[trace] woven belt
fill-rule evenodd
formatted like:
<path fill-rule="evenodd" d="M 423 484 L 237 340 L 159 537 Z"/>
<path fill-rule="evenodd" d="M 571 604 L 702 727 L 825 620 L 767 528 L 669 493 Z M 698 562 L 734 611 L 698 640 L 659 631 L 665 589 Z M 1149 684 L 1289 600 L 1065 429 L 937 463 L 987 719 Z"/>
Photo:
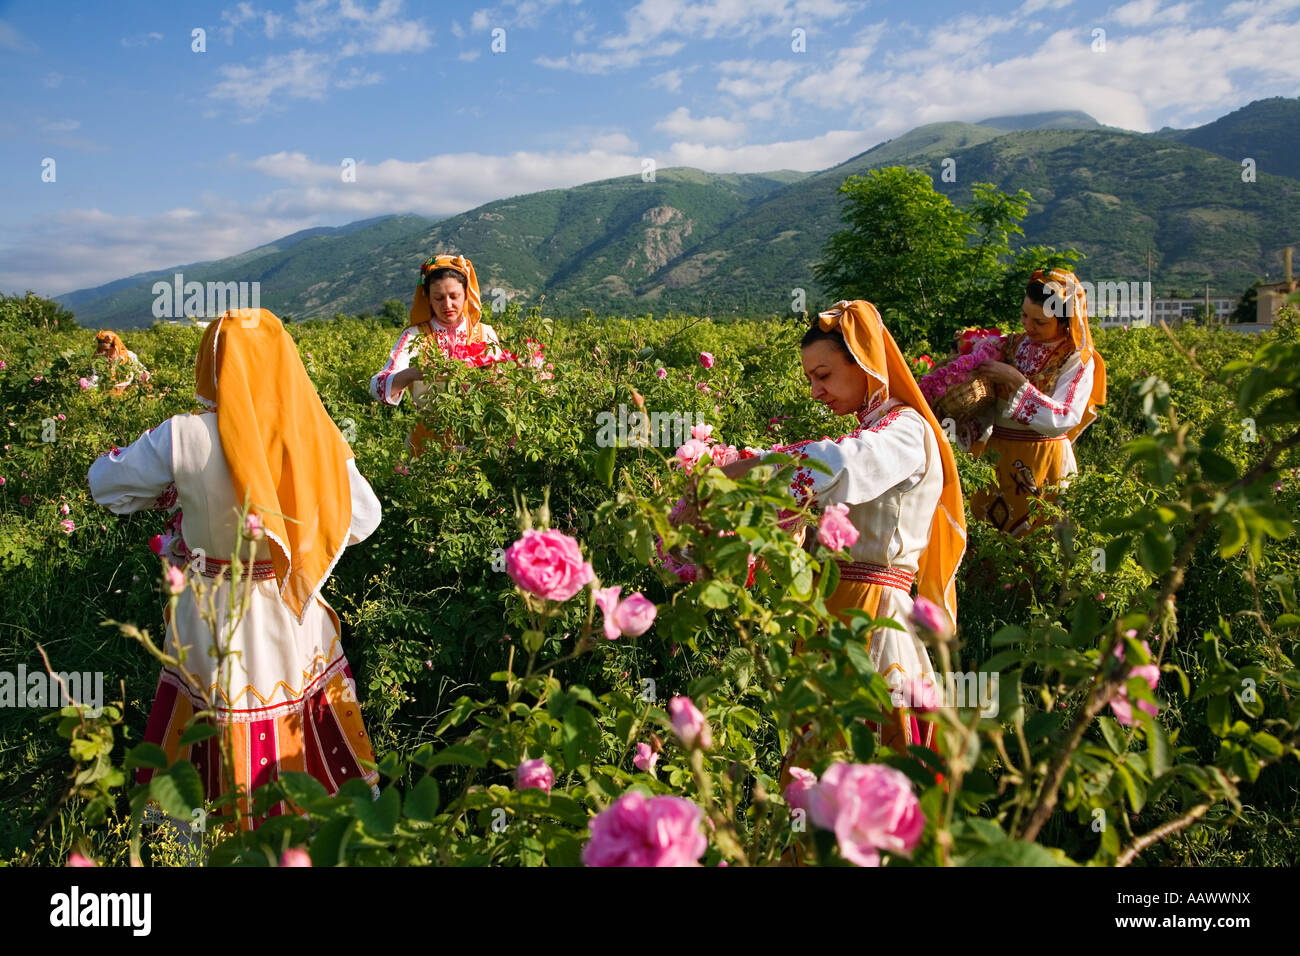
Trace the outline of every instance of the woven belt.
<path fill-rule="evenodd" d="M 910 592 L 915 576 L 915 572 L 897 567 L 887 567 L 865 562 L 838 562 L 841 582 L 845 580 L 878 584 Z"/>
<path fill-rule="evenodd" d="M 255 581 L 275 577 L 274 563 L 270 560 L 260 560 L 254 562 L 250 567 L 246 561 L 243 566 L 243 575 L 250 575 Z M 231 562 L 215 558 L 205 557 L 201 571 L 191 562 L 190 568 L 208 578 L 215 578 L 224 570 L 230 569 Z M 227 579 L 231 578 L 233 574 L 228 574 Z"/>
<path fill-rule="evenodd" d="M 1033 442 L 1046 442 L 1057 441 L 1067 438 L 1064 434 L 1056 436 L 1047 436 L 1035 431 L 1008 428 L 1000 426 L 994 426 L 992 433 L 993 437 L 1014 441 Z"/>

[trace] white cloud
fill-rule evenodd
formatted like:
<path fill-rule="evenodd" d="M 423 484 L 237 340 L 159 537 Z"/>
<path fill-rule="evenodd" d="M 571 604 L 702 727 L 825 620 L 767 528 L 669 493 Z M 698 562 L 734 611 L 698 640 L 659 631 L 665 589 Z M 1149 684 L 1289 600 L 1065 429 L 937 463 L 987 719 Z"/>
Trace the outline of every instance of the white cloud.
<path fill-rule="evenodd" d="M 651 79 L 651 85 L 664 89 L 668 92 L 673 93 L 681 92 L 682 84 L 682 77 L 683 73 L 682 69 L 673 69 L 655 75 Z"/>
<path fill-rule="evenodd" d="M 654 128 L 674 137 L 705 143 L 735 143 L 745 134 L 745 124 L 711 116 L 693 118 L 689 109 L 685 107 L 679 107 L 656 124 Z"/>
<path fill-rule="evenodd" d="M 164 38 L 163 34 L 156 32 L 151 32 L 144 34 L 121 38 L 121 46 L 128 48 L 144 47 L 154 43 L 162 41 Z"/>
<path fill-rule="evenodd" d="M 743 100 L 771 97 L 780 93 L 787 83 L 803 69 L 803 64 L 787 60 L 760 61 L 756 60 L 730 60 L 721 62 L 716 66 L 722 76 L 717 85 L 719 91 Z"/>
<path fill-rule="evenodd" d="M 812 138 L 731 147 L 683 142 L 674 142 L 659 166 L 690 166 L 714 172 L 758 172 L 786 169 L 813 171 L 828 168 L 868 149 L 880 141 L 881 136 L 858 130 L 833 130 Z"/>
<path fill-rule="evenodd" d="M 366 71 L 354 66 L 350 68 L 346 75 L 335 80 L 334 84 L 337 88 L 346 89 L 352 89 L 357 87 L 376 84 L 382 81 L 380 74 Z"/>
<path fill-rule="evenodd" d="M 268 107 L 273 97 L 278 98 L 285 96 L 321 100 L 329 87 L 331 60 L 326 54 L 306 52 L 300 49 L 283 55 L 267 57 L 255 66 L 226 64 L 217 68 L 223 79 L 207 94 L 213 99 L 229 101 L 245 112 L 256 115 Z"/>
<path fill-rule="evenodd" d="M 612 153 L 630 154 L 635 152 L 637 148 L 636 142 L 620 131 L 594 136 L 590 141 L 592 149 Z"/>
<path fill-rule="evenodd" d="M 24 36 L 10 24 L 0 19 L 0 48 L 19 53 L 28 53 L 37 52 L 38 48 L 36 44 Z"/>
<path fill-rule="evenodd" d="M 65 119 L 66 120 L 52 121 L 46 120 L 39 122 L 40 130 L 44 133 L 61 133 L 74 131 L 80 127 L 80 122 L 75 120 Z"/>
<path fill-rule="evenodd" d="M 67 77 L 55 71 L 50 71 L 43 80 L 44 84 L 47 88 L 60 88 L 63 82 Z"/>
<path fill-rule="evenodd" d="M 244 24 L 260 20 L 266 38 L 274 38 L 283 24 L 283 17 L 271 11 L 256 9 L 251 2 L 239 2 L 234 9 L 222 11 L 221 18 L 226 25 L 220 29 L 228 42 L 232 42 L 235 29 Z"/>
<path fill-rule="evenodd" d="M 556 57 L 538 57 L 534 62 L 543 66 L 559 69 L 568 69 L 581 73 L 601 74 L 620 69 L 627 69 L 637 66 L 645 59 L 673 56 L 685 45 L 680 42 L 664 42 L 650 48 L 627 48 L 605 53 L 585 52 Z"/>
<path fill-rule="evenodd" d="M 1181 3 L 1161 9 L 1160 0 L 1133 0 L 1109 12 L 1107 19 L 1112 19 L 1123 26 L 1136 27 L 1155 24 L 1166 25 L 1185 21 L 1192 3 Z"/>
<path fill-rule="evenodd" d="M 464 62 L 472 62 L 478 59 L 481 54 L 481 50 L 477 49 L 468 49 L 458 53 L 458 59 Z"/>

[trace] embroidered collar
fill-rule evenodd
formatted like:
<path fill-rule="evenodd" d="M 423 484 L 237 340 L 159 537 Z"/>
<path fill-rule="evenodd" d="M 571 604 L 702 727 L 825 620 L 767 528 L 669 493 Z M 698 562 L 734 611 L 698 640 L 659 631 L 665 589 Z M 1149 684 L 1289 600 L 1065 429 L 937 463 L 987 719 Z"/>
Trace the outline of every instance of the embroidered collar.
<path fill-rule="evenodd" d="M 859 423 L 862 428 L 867 428 L 874 424 L 887 413 L 903 403 L 895 397 L 891 397 L 882 401 L 878 400 L 875 404 L 871 405 L 857 413 Z"/>

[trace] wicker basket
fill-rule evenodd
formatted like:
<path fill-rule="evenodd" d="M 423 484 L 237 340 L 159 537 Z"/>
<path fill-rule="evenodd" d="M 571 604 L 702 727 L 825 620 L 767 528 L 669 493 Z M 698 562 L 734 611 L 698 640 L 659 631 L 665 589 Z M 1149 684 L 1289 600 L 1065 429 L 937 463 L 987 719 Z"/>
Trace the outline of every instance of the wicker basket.
<path fill-rule="evenodd" d="M 941 421 L 946 418 L 961 421 L 973 417 L 993 404 L 996 398 L 993 382 L 984 376 L 973 376 L 967 381 L 951 387 L 932 405 L 936 415 Z"/>

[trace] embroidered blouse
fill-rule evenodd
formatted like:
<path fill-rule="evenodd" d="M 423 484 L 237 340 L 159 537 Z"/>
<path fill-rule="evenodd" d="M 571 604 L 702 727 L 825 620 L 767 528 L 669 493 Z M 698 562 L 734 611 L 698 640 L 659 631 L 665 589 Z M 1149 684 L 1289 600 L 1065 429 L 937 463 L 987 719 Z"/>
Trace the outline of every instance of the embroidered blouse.
<path fill-rule="evenodd" d="M 422 380 L 411 382 L 407 388 L 395 393 L 391 386 L 392 379 L 397 373 L 408 369 L 418 353 L 424 332 L 420 326 L 413 326 L 405 329 L 392 350 L 386 365 L 371 379 L 370 390 L 372 397 L 389 405 L 398 405 L 405 391 L 410 390 L 414 401 L 419 401 L 432 386 Z M 463 319 L 453 332 L 438 332 L 439 347 L 445 352 L 454 344 L 467 344 L 466 324 Z M 493 328 L 485 323 L 480 323 L 484 343 L 490 346 L 499 346 L 499 339 Z"/>

